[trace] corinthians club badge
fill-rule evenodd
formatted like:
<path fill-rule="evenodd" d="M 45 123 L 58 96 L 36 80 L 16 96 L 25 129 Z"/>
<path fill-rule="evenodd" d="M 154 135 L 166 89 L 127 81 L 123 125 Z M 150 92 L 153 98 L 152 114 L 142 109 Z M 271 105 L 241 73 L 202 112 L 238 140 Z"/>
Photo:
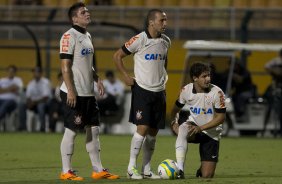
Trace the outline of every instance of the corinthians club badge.
<path fill-rule="evenodd" d="M 136 110 L 136 119 L 138 120 L 142 119 L 142 111 L 138 110 L 137 112 Z"/>
<path fill-rule="evenodd" d="M 80 115 L 78 115 L 74 117 L 74 122 L 76 125 L 80 125 L 82 122 L 82 116 Z"/>

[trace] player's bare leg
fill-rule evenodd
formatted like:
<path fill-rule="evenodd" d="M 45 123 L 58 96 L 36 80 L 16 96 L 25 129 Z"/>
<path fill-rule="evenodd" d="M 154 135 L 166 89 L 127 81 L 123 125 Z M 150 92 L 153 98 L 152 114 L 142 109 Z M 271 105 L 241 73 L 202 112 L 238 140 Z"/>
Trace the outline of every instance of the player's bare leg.
<path fill-rule="evenodd" d="M 201 164 L 201 166 L 197 172 L 196 176 L 198 177 L 205 178 L 213 178 L 215 172 L 216 166 L 216 162 L 206 161 L 202 161 Z"/>

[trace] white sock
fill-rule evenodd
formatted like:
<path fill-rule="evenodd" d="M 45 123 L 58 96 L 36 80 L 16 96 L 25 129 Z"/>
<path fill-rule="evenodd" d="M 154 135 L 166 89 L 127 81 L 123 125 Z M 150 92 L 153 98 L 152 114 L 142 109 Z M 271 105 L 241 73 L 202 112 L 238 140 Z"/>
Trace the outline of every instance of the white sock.
<path fill-rule="evenodd" d="M 86 149 L 89 154 L 90 159 L 92 164 L 93 170 L 96 172 L 101 172 L 103 169 L 103 167 L 101 163 L 100 154 L 100 149 L 99 132 L 99 128 L 98 126 L 94 126 L 92 127 L 86 127 Z"/>
<path fill-rule="evenodd" d="M 150 172 L 151 170 L 150 162 L 153 154 L 154 152 L 156 140 L 156 138 L 155 136 L 147 135 L 144 141 L 143 146 L 143 161 L 142 172 L 140 172 L 146 174 Z"/>
<path fill-rule="evenodd" d="M 136 167 L 136 161 L 143 143 L 144 139 L 144 137 L 139 134 L 136 131 L 133 136 L 131 141 L 130 154 L 130 159 L 128 167 L 128 171 L 129 171 L 133 168 L 131 167 Z"/>
<path fill-rule="evenodd" d="M 67 173 L 68 171 L 72 169 L 71 164 L 71 159 L 73 154 L 74 148 L 74 140 L 76 136 L 76 132 L 73 131 L 67 128 L 65 128 L 65 130 L 61 143 L 60 147 L 62 160 L 62 171 L 63 173 Z"/>
<path fill-rule="evenodd" d="M 178 166 L 180 170 L 184 171 L 184 167 L 186 156 L 186 155 L 188 148 L 187 143 L 188 129 L 188 125 L 185 123 L 184 123 L 179 126 L 179 130 L 178 135 L 176 141 L 175 148 L 176 146 L 176 158 Z"/>

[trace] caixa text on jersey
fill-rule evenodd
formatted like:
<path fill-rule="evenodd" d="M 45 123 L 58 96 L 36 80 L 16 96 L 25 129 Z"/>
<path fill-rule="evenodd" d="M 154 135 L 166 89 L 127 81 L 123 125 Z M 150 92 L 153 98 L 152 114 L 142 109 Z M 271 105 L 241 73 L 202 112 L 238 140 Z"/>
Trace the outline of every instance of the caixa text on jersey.
<path fill-rule="evenodd" d="M 167 54 L 145 54 L 145 59 L 148 60 L 165 60 L 167 56 L 165 55 Z"/>

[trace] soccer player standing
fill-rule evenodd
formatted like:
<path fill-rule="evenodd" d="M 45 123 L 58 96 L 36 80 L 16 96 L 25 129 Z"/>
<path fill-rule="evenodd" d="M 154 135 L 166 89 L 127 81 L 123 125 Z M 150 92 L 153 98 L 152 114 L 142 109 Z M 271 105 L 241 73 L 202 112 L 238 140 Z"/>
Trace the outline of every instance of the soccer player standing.
<path fill-rule="evenodd" d="M 188 147 L 187 143 L 199 143 L 199 149 L 201 161 L 201 165 L 196 174 L 197 177 L 212 178 L 214 175 L 219 154 L 219 142 L 221 135 L 223 121 L 224 123 L 226 110 L 225 103 L 225 99 L 223 91 L 218 87 L 210 83 L 211 80 L 210 75 L 210 68 L 207 64 L 201 63 L 196 63 L 191 66 L 190 75 L 192 82 L 183 87 L 177 100 L 176 101 L 171 113 L 171 117 L 174 119 L 171 125 L 173 130 L 177 135 L 175 147 L 176 147 L 176 157 L 179 169 L 180 169 L 179 178 L 184 179 L 184 164 Z M 179 112 L 186 104 L 189 110 L 189 115 L 182 113 L 187 117 L 179 116 Z"/>
<path fill-rule="evenodd" d="M 86 30 L 86 28 L 91 21 L 89 12 L 83 3 L 76 3 L 71 6 L 68 12 L 68 16 L 72 23 L 72 27 L 62 35 L 60 42 L 60 49 L 61 69 L 63 77 L 63 82 L 60 89 L 61 90 L 60 94 L 64 108 L 64 122 L 65 130 L 60 147 L 62 160 L 62 172 L 59 179 L 66 180 L 83 180 L 83 178 L 76 175 L 71 166 L 71 160 L 74 149 L 74 142 L 76 135 L 76 130 L 85 128 L 86 132 L 86 149 L 89 155 L 93 168 L 92 179 L 116 179 L 120 177 L 109 173 L 108 170 L 104 169 L 101 163 L 100 156 L 99 127 L 99 112 L 94 94 L 94 79 L 97 83 L 98 90 L 101 96 L 104 94 L 104 87 L 101 80 L 97 75 L 93 67 L 93 59 L 94 49 L 90 35 Z"/>
<path fill-rule="evenodd" d="M 137 129 L 132 138 L 130 150 L 130 158 L 127 175 L 131 179 L 140 179 L 147 178 L 156 179 L 160 178 L 158 175 L 154 174 L 151 170 L 150 162 L 155 148 L 156 136 L 159 130 L 165 128 L 166 102 L 165 85 L 167 81 L 167 74 L 166 70 L 167 62 L 167 53 L 171 43 L 170 39 L 164 34 L 167 24 L 167 18 L 166 13 L 158 9 L 153 9 L 148 12 L 146 20 L 146 30 L 133 37 L 127 42 L 120 49 L 116 51 L 113 58 L 118 69 L 123 76 L 125 83 L 129 86 L 131 86 L 132 95 L 130 116 L 128 120 L 137 126 Z M 123 58 L 130 54 L 134 54 L 134 72 L 135 78 L 129 75 L 123 63 Z M 136 160 L 143 144 L 143 162 L 141 174 L 137 171 Z"/>

